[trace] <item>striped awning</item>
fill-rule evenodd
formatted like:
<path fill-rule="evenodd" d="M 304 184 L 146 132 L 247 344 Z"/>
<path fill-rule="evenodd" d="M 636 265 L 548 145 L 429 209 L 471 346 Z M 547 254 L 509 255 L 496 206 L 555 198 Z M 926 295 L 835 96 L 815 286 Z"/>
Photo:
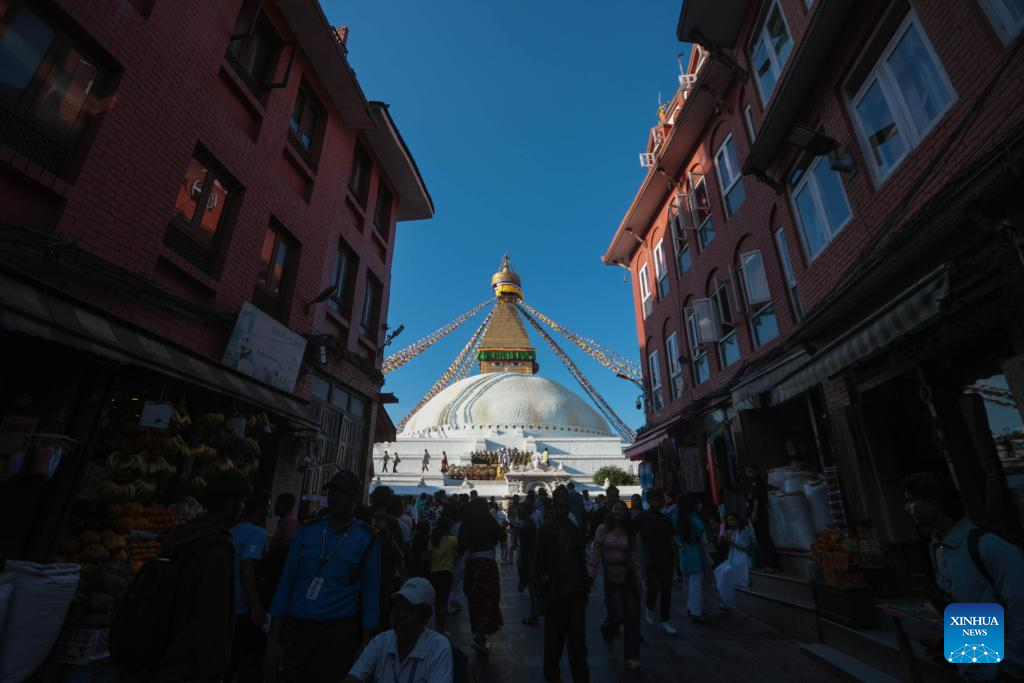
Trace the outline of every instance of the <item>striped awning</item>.
<path fill-rule="evenodd" d="M 950 266 L 946 264 L 926 276 L 821 350 L 803 367 L 776 385 L 770 393 L 770 403 L 776 405 L 792 398 L 841 371 L 856 362 L 884 349 L 903 336 L 910 333 L 939 315 L 943 303 L 949 292 Z"/>
<path fill-rule="evenodd" d="M 122 365 L 146 368 L 238 399 L 260 407 L 303 426 L 317 426 L 307 414 L 306 402 L 298 396 L 261 383 L 219 363 L 120 323 L 98 312 L 80 305 L 57 293 L 50 293 L 24 281 L 0 274 L 0 329 L 17 332 L 70 347 Z"/>

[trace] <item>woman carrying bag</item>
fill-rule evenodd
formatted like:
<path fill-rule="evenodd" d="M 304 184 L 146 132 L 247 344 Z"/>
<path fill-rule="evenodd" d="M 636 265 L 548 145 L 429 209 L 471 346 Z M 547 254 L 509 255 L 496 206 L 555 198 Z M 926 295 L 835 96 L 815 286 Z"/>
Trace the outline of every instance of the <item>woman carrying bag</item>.
<path fill-rule="evenodd" d="M 621 624 L 624 629 L 624 652 L 627 668 L 632 670 L 639 669 L 641 665 L 639 660 L 641 611 L 640 596 L 644 594 L 643 577 L 640 566 L 632 524 L 625 501 L 618 500 L 613 506 L 605 522 L 597 529 L 588 562 L 588 572 L 591 580 L 596 578 L 599 564 L 604 567 L 604 590 L 609 619 L 607 626 L 602 628 L 605 650 L 611 650 L 614 646 L 614 638 Z"/>

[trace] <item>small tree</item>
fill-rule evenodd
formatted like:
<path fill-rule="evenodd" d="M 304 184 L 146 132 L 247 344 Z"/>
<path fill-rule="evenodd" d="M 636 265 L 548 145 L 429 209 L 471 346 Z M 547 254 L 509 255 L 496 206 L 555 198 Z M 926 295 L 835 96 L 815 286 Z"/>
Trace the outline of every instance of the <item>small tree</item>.
<path fill-rule="evenodd" d="M 628 472 L 621 468 L 614 466 L 605 466 L 597 470 L 593 476 L 593 480 L 597 485 L 602 485 L 607 481 L 611 484 L 617 486 L 625 486 L 638 485 L 639 481 L 637 476 Z"/>

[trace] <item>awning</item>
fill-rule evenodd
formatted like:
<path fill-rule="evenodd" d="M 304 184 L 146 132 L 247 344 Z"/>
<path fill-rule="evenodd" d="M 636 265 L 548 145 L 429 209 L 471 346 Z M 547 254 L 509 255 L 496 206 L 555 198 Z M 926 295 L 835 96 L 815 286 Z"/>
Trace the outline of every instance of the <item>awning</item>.
<path fill-rule="evenodd" d="M 393 443 L 397 440 L 396 427 L 384 407 L 383 403 L 378 404 L 374 432 L 374 443 Z"/>
<path fill-rule="evenodd" d="M 760 395 L 769 391 L 781 381 L 789 377 L 797 370 L 807 364 L 809 357 L 805 351 L 799 349 L 791 352 L 773 362 L 742 377 L 734 387 L 732 391 L 732 403 L 735 410 L 745 410 L 760 407 L 754 404 L 754 399 Z"/>
<path fill-rule="evenodd" d="M 625 457 L 632 461 L 641 461 L 646 453 L 657 448 L 670 437 L 668 432 L 675 427 L 690 415 L 690 411 L 684 410 L 680 414 L 660 425 L 656 426 L 639 436 L 637 441 L 628 447 L 624 452 Z"/>
<path fill-rule="evenodd" d="M 18 332 L 74 348 L 120 364 L 145 368 L 180 379 L 261 407 L 304 426 L 317 427 L 316 423 L 307 415 L 306 402 L 299 397 L 258 382 L 221 364 L 138 331 L 82 306 L 59 294 L 52 294 L 23 281 L 0 274 L 0 329 Z"/>
<path fill-rule="evenodd" d="M 950 266 L 945 264 L 921 280 L 823 349 L 802 369 L 796 372 L 776 386 L 771 393 L 771 404 L 777 405 L 799 394 L 856 362 L 884 348 L 934 318 L 940 313 L 943 301 L 948 296 Z"/>

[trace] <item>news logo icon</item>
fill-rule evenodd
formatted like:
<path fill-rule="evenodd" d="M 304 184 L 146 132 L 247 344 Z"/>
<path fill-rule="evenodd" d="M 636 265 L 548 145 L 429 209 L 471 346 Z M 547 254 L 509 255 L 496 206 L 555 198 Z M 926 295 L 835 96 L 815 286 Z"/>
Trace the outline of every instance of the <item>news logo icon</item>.
<path fill-rule="evenodd" d="M 952 603 L 946 607 L 944 615 L 944 654 L 947 662 L 958 664 L 999 664 L 1004 656 L 1004 611 L 1001 605 L 994 603 Z"/>

